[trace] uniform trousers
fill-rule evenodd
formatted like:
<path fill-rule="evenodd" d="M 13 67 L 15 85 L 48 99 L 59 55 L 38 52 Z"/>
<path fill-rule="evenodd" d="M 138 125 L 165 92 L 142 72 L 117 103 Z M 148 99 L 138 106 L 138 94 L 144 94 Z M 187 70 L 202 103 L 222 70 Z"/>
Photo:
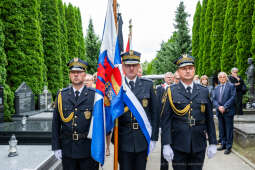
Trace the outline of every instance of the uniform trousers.
<path fill-rule="evenodd" d="M 172 160 L 172 165 L 174 170 L 202 170 L 203 165 L 205 156 L 205 150 L 204 150 L 200 152 L 192 153 L 194 152 L 188 153 L 183 152 L 173 149 L 174 155 L 173 162 Z"/>
<path fill-rule="evenodd" d="M 131 152 L 119 151 L 119 160 L 120 170 L 146 170 L 147 156 L 147 151 L 137 152 L 139 153 Z"/>
<path fill-rule="evenodd" d="M 97 170 L 99 169 L 99 165 L 95 160 L 90 157 L 87 158 L 75 159 L 63 156 L 62 158 L 62 162 L 63 170 Z"/>

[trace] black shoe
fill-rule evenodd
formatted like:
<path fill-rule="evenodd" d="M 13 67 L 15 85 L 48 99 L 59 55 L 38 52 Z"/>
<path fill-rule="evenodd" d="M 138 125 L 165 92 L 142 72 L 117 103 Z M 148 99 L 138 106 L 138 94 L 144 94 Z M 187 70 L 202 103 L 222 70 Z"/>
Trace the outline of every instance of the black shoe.
<path fill-rule="evenodd" d="M 231 153 L 231 149 L 226 149 L 224 153 L 225 154 L 227 155 Z"/>
<path fill-rule="evenodd" d="M 219 151 L 221 151 L 227 148 L 225 147 L 221 145 L 221 146 L 216 149 Z"/>

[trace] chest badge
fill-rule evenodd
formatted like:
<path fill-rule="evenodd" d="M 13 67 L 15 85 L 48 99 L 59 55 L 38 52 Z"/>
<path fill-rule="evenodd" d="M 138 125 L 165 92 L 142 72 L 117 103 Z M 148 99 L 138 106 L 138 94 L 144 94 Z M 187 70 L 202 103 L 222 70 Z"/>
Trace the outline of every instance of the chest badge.
<path fill-rule="evenodd" d="M 91 117 L 91 112 L 90 111 L 86 111 L 85 110 L 84 115 L 86 119 L 90 119 Z"/>
<path fill-rule="evenodd" d="M 143 99 L 142 102 L 143 107 L 147 107 L 148 105 L 148 99 Z"/>
<path fill-rule="evenodd" d="M 205 113 L 205 104 L 201 104 L 201 112 L 204 113 Z"/>

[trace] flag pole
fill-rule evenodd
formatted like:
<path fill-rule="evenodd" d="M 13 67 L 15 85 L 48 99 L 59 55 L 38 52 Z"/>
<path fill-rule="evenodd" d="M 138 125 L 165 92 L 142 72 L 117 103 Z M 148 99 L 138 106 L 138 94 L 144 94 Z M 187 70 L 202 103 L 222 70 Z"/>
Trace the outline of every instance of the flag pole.
<path fill-rule="evenodd" d="M 115 120 L 114 135 L 114 170 L 118 170 L 118 119 Z M 115 22 L 116 30 L 118 30 L 117 27 L 117 0 L 113 0 L 113 10 Z"/>

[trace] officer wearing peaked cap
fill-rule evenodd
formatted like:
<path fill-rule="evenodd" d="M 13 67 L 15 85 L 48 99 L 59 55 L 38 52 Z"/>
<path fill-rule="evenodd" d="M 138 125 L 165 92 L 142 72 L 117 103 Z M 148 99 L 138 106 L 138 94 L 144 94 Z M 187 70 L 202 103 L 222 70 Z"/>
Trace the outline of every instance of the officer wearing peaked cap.
<path fill-rule="evenodd" d="M 56 104 L 53 115 L 52 126 L 52 149 L 57 159 L 62 160 L 62 165 L 64 170 L 99 170 L 99 164 L 91 158 L 91 139 L 87 138 L 91 121 L 95 93 L 94 89 L 88 88 L 84 86 L 85 72 L 88 64 L 82 60 L 77 58 L 73 58 L 68 64 L 69 70 L 70 70 L 69 75 L 72 85 L 71 87 L 65 88 L 59 91 L 57 95 Z"/>
<path fill-rule="evenodd" d="M 148 145 L 147 141 L 138 122 L 136 118 L 126 105 L 124 112 L 119 118 L 119 135 L 118 133 L 119 141 L 119 158 L 120 170 L 145 170 L 146 168 L 147 157 Z M 142 106 L 145 112 L 150 124 L 152 128 L 152 132 L 150 142 L 150 150 L 152 151 L 158 138 L 159 115 L 157 107 L 158 107 L 158 102 L 153 89 L 153 83 L 151 80 L 140 78 L 137 75 L 140 64 L 140 58 L 141 54 L 138 52 L 132 50 L 127 52 L 126 52 L 121 55 L 122 59 L 122 64 L 126 83 L 138 100 Z"/>
<path fill-rule="evenodd" d="M 162 135 L 163 155 L 166 160 L 172 161 L 173 170 L 202 170 L 207 144 L 206 137 L 206 133 L 208 134 L 209 146 L 207 150 L 207 154 L 208 158 L 213 157 L 216 152 L 216 142 L 215 128 L 213 119 L 212 104 L 209 97 L 209 93 L 207 88 L 193 82 L 194 74 L 195 74 L 194 59 L 192 56 L 182 55 L 175 63 L 178 67 L 177 71 L 180 76 L 180 82 L 169 87 L 164 95 L 163 106 L 162 120 L 161 124 L 162 128 Z"/>

